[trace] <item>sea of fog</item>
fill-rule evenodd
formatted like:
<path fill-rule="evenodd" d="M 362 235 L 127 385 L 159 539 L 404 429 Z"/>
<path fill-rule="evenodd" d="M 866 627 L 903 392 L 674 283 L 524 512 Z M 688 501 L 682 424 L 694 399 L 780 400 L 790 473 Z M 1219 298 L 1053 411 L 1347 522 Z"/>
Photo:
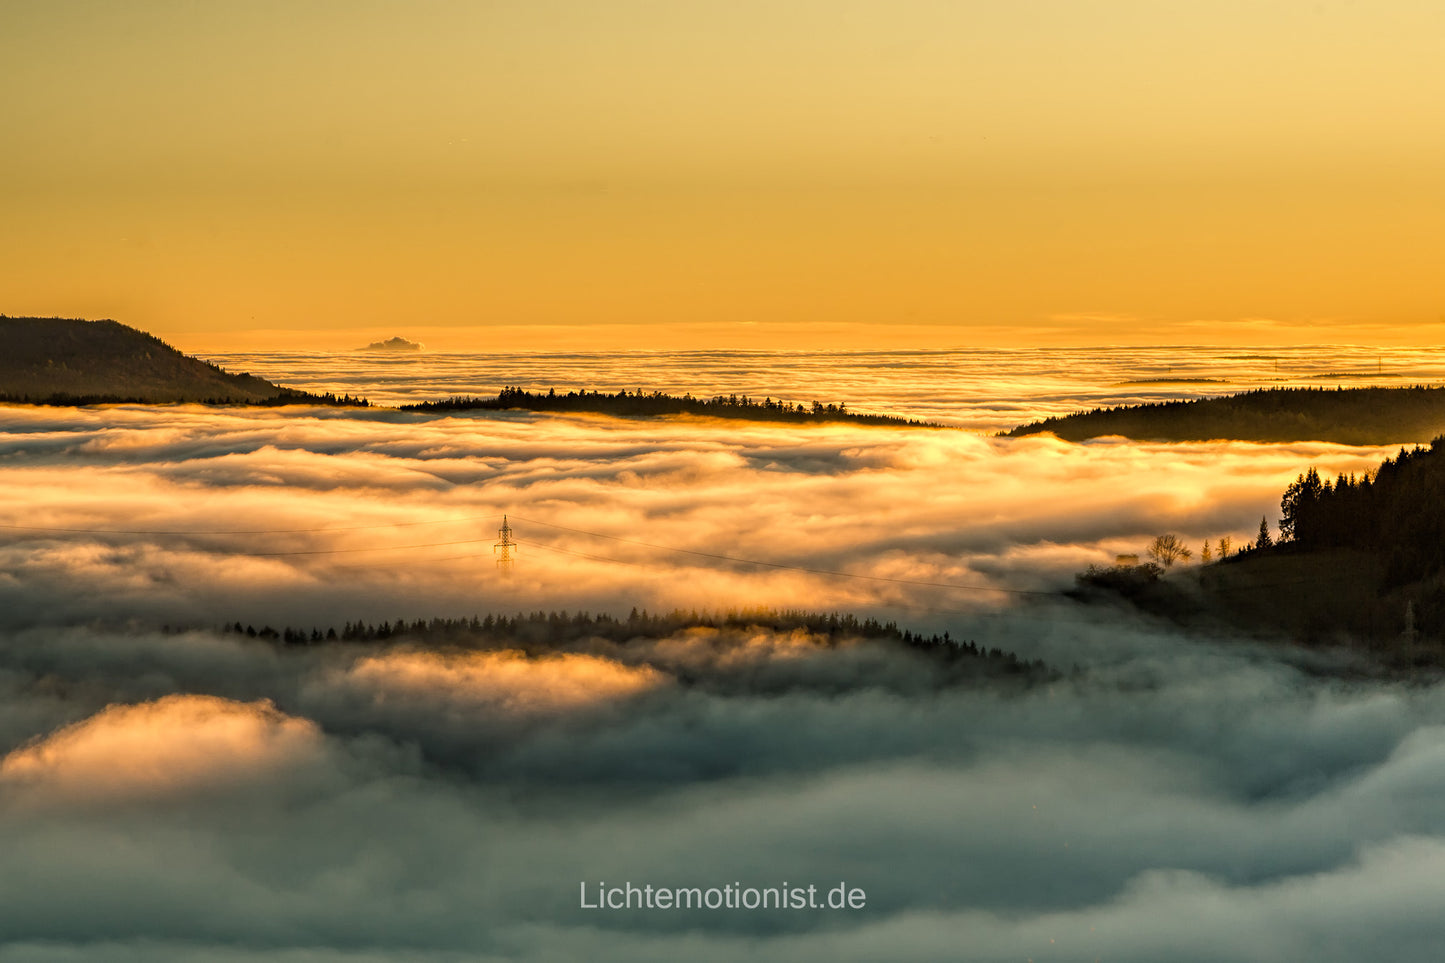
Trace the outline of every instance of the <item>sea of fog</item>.
<path fill-rule="evenodd" d="M 1072 443 L 970 431 L 472 412 L 434 416 L 388 409 L 123 407 L 0 409 L 0 961 L 942 960 L 1333 960 L 1433 958 L 1445 934 L 1445 691 L 1435 680 L 1352 681 L 1328 660 L 1255 640 L 1196 634 L 1058 597 L 1076 572 L 1173 531 L 1196 551 L 1205 540 L 1249 538 L 1300 470 L 1364 471 L 1388 452 L 1336 445 Z M 1239 385 L 1340 376 L 1439 380 L 1432 355 L 1318 349 L 1313 352 L 1172 352 L 422 357 L 253 356 L 226 364 L 304 387 L 394 399 L 494 392 L 499 386 L 636 388 L 829 400 L 989 429 L 1101 401 L 1210 392 L 1219 384 L 1125 383 L 1202 376 Z M 446 652 L 407 642 L 284 648 L 221 626 L 316 627 L 542 610 L 721 609 L 765 606 L 854 612 L 1044 660 L 1059 672 L 1029 684 L 944 684 L 899 650 L 818 646 L 796 631 L 685 629 L 627 647 Z M 858 887 L 867 901 L 855 910 L 602 910 L 583 907 L 583 894 L 629 882 L 642 887 Z M 509 576 L 495 562 L 494 545 L 505 512 L 520 546 Z"/>
<path fill-rule="evenodd" d="M 467 354 L 386 352 L 201 354 L 231 371 L 245 371 L 304 390 L 365 395 L 374 402 L 391 405 L 434 399 L 453 394 L 495 395 L 504 385 L 539 390 L 659 391 L 705 397 L 726 393 L 799 402 L 844 402 L 855 411 L 895 414 L 994 432 L 1043 417 L 1099 406 L 1217 395 L 1271 386 L 1402 385 L 1445 382 L 1445 349 L 1335 346 L 1234 349 L 1213 347 L 828 351 L 665 351 L 517 353 L 499 344 L 496 353 Z"/>

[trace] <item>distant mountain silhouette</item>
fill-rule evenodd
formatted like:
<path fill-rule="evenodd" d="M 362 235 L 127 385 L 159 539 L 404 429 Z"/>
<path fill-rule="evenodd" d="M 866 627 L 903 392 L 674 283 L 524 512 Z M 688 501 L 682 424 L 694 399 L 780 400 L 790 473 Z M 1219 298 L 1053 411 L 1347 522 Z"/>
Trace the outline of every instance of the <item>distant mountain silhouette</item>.
<path fill-rule="evenodd" d="M 1039 421 L 1013 429 L 1005 434 L 1015 437 L 1048 431 L 1069 442 L 1102 436 L 1119 435 L 1137 440 L 1202 441 L 1221 439 L 1267 442 L 1322 441 L 1359 445 L 1399 444 L 1426 441 L 1445 431 L 1445 387 L 1416 386 L 1396 388 L 1285 388 L 1263 389 L 1222 397 L 1102 408 Z"/>
<path fill-rule="evenodd" d="M 317 396 L 279 386 L 250 374 L 232 374 L 211 363 L 187 356 L 151 335 L 111 320 L 94 321 L 54 318 L 17 318 L 0 315 L 0 400 L 39 403 L 172 402 L 266 404 L 360 404 L 360 399 Z"/>
<path fill-rule="evenodd" d="M 419 352 L 425 346 L 398 336 L 390 339 L 371 343 L 359 350 L 368 351 L 393 352 Z"/>

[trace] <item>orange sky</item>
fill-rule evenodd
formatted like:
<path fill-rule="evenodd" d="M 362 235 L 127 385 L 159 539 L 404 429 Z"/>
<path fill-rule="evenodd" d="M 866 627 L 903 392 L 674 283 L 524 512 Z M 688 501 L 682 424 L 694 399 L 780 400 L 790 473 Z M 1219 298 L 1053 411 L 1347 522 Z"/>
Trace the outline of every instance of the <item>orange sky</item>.
<path fill-rule="evenodd" d="M 0 153 L 0 312 L 117 318 L 199 351 L 268 341 L 350 348 L 358 336 L 405 334 L 454 346 L 503 338 L 515 346 L 758 346 L 1288 342 L 1434 343 L 1444 331 L 1445 205 L 1445 6 L 1427 0 L 990 2 L 799 0 L 704 2 L 136 2 L 9 2 L 0 43 L 0 119 L 9 149 Z"/>

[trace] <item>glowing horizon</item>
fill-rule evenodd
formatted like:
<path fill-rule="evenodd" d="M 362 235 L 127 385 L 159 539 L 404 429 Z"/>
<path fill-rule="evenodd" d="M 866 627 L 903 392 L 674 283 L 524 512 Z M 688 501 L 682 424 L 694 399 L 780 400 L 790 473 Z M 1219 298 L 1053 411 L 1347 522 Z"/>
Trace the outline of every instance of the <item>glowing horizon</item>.
<path fill-rule="evenodd" d="M 1407 343 L 1439 339 L 1445 314 L 1436 268 L 1445 258 L 1434 212 L 1445 207 L 1445 135 L 1437 116 L 1445 85 L 1432 40 L 1445 32 L 1445 10 L 1421 0 L 1253 4 L 996 3 L 584 4 L 218 4 L 21 4 L 12 9 L 0 49 L 14 95 L 0 111 L 15 149 L 0 157 L 0 194 L 11 226 L 0 246 L 0 312 L 113 318 L 204 351 L 277 330 L 316 346 L 427 327 L 604 341 L 620 346 L 735 346 L 739 322 L 756 323 L 791 347 L 843 336 L 849 345 L 963 343 Z"/>

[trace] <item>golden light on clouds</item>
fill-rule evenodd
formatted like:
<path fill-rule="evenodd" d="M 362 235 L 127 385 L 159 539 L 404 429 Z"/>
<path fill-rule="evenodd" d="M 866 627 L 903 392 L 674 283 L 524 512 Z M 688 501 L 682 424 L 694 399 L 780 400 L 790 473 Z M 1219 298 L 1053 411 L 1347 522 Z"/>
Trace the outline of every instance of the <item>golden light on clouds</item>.
<path fill-rule="evenodd" d="M 43 801 L 103 804 L 154 799 L 201 790 L 242 786 L 277 771 L 315 763 L 321 754 L 321 732 L 313 722 L 285 715 L 267 701 L 241 703 L 209 695 L 169 695 L 150 703 L 112 706 L 0 758 L 0 789 L 38 795 Z"/>
<path fill-rule="evenodd" d="M 648 346 L 658 324 L 683 341 L 712 345 L 736 321 L 791 327 L 857 343 L 889 339 L 896 325 L 947 329 L 946 343 L 988 342 L 1229 341 L 1242 321 L 1268 319 L 1282 341 L 1408 341 L 1445 312 L 1435 266 L 1445 260 L 1435 214 L 1445 207 L 1445 130 L 1437 121 L 1445 86 L 1438 46 L 1445 10 L 1429 2 L 1123 3 L 579 3 L 23 3 L 9 7 L 0 53 L 8 93 L 0 111 L 12 147 L 0 160 L 0 194 L 9 227 L 0 243 L 0 311 L 115 317 L 201 347 L 242 330 L 321 331 L 345 348 L 357 329 L 501 327 L 567 348 L 571 326 L 610 324 L 622 346 Z"/>
<path fill-rule="evenodd" d="M 448 710 L 462 714 L 490 711 L 525 717 L 555 713 L 633 696 L 664 683 L 666 677 L 648 666 L 629 667 L 601 657 L 570 653 L 530 659 L 520 651 L 508 650 L 446 654 L 423 651 L 391 653 L 363 658 L 347 671 L 347 683 L 372 696 L 378 704 L 406 703 L 444 705 Z"/>

